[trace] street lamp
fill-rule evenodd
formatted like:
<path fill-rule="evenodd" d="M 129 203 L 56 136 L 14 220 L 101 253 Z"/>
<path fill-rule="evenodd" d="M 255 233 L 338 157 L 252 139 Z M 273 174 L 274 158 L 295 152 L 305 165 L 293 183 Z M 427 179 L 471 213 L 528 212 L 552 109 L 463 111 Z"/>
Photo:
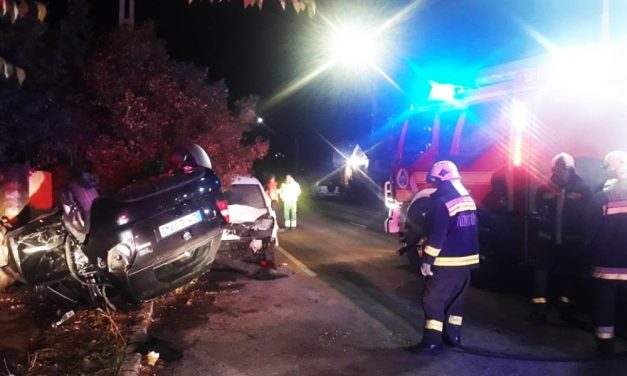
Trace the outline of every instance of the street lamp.
<path fill-rule="evenodd" d="M 377 66 L 376 58 L 381 53 L 381 47 L 379 39 L 375 31 L 362 26 L 351 25 L 332 28 L 327 47 L 327 53 L 329 58 L 333 63 L 342 65 L 351 68 L 363 68 Z"/>

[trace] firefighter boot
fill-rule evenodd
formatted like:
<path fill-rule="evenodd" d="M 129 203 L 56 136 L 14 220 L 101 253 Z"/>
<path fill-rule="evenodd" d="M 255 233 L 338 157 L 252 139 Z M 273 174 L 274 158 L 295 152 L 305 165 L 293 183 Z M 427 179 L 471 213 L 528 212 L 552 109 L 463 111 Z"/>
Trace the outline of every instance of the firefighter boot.
<path fill-rule="evenodd" d="M 412 346 L 407 349 L 410 353 L 418 355 L 437 355 L 443 351 L 442 340 L 442 330 L 424 329 L 422 341 L 418 344 Z"/>
<path fill-rule="evenodd" d="M 597 348 L 600 354 L 606 356 L 614 354 L 614 340 L 613 338 L 607 339 L 596 338 L 597 344 Z"/>
<path fill-rule="evenodd" d="M 461 327 L 456 325 L 451 325 L 446 328 L 443 339 L 444 343 L 450 346 L 458 347 L 461 346 Z"/>
<path fill-rule="evenodd" d="M 568 322 L 573 320 L 573 305 L 571 300 L 567 297 L 563 296 L 559 298 L 558 307 L 559 312 L 559 316 L 562 321 L 564 321 Z"/>
<path fill-rule="evenodd" d="M 542 298 L 534 298 L 533 301 L 531 313 L 525 319 L 530 322 L 539 324 L 546 323 L 547 319 L 547 312 L 548 308 L 547 306 L 546 299 Z"/>
<path fill-rule="evenodd" d="M 412 354 L 417 355 L 437 355 L 443 352 L 443 346 L 440 344 L 430 344 L 425 342 L 421 342 L 418 344 L 409 347 L 405 349 Z"/>

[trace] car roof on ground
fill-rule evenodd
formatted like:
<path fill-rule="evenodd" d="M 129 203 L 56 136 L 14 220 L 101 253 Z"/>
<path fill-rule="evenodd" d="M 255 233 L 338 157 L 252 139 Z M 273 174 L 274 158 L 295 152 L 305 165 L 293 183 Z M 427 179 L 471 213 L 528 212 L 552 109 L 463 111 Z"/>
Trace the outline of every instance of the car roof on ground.
<path fill-rule="evenodd" d="M 248 176 L 235 176 L 232 180 L 232 185 L 261 185 L 261 184 L 258 179 Z"/>

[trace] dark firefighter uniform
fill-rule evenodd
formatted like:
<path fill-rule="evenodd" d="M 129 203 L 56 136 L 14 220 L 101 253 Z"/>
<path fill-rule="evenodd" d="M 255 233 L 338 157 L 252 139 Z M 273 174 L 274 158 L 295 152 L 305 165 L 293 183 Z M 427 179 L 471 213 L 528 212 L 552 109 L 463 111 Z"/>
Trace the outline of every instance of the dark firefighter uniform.
<path fill-rule="evenodd" d="M 421 265 L 421 256 L 423 251 L 424 243 L 430 232 L 428 225 L 433 222 L 429 218 L 431 210 L 431 200 L 430 195 L 433 189 L 422 191 L 426 193 L 416 198 L 415 198 L 410 205 L 407 211 L 405 226 L 405 240 L 406 246 L 399 250 L 400 255 L 405 254 L 409 260 L 412 266 L 419 270 Z"/>
<path fill-rule="evenodd" d="M 599 351 L 605 354 L 613 353 L 616 303 L 619 292 L 627 293 L 627 178 L 627 174 L 623 167 L 622 177 L 609 181 L 604 190 L 595 196 L 592 207 L 593 211 L 591 221 L 593 229 L 591 248 L 592 256 L 592 271 L 593 282 L 592 315 Z M 619 152 L 618 157 L 622 160 L 621 165 L 627 164 L 627 154 Z M 606 159 L 612 156 L 611 152 Z"/>
<path fill-rule="evenodd" d="M 448 161 L 440 161 L 435 164 L 430 173 L 431 181 L 437 183 L 437 189 L 431 196 L 431 209 L 428 227 L 430 231 L 424 252 L 422 270 L 426 278 L 422 301 L 426 319 L 422 341 L 417 351 L 423 353 L 440 352 L 444 332 L 446 340 L 455 345 L 459 345 L 463 318 L 464 295 L 470 281 L 470 269 L 479 266 L 479 258 L 476 205 L 460 182 L 459 174 L 455 165 Z"/>
<path fill-rule="evenodd" d="M 534 274 L 532 298 L 532 319 L 541 321 L 546 319 L 548 298 L 550 294 L 549 285 L 557 297 L 561 315 L 565 319 L 571 312 L 572 290 L 578 274 L 581 269 L 584 222 L 591 197 L 591 192 L 574 170 L 574 161 L 571 156 L 563 153 L 557 155 L 553 163 L 553 174 L 549 182 L 537 190 L 536 197 L 536 205 L 539 216 L 538 247 L 537 263 Z"/>

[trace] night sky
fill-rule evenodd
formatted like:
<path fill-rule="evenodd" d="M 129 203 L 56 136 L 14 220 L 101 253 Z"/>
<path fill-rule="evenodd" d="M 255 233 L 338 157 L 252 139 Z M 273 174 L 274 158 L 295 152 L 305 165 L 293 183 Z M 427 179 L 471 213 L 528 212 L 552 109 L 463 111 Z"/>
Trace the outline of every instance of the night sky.
<path fill-rule="evenodd" d="M 315 164 L 320 158 L 324 144 L 318 133 L 334 142 L 345 140 L 369 142 L 368 136 L 384 125 L 387 119 L 424 95 L 419 89 L 430 79 L 454 83 L 468 79 L 479 68 L 544 53 L 544 48 L 525 31 L 525 24 L 559 45 L 571 45 L 598 41 L 601 31 L 601 0 L 425 0 L 402 22 L 389 31 L 390 49 L 384 58 L 385 70 L 402 88 L 398 91 L 375 73 L 349 81 L 343 72 L 327 72 L 288 98 L 260 112 L 272 132 L 268 132 L 273 142 L 273 153 L 280 151 L 294 154 L 294 137 L 299 138 L 299 156 L 305 165 Z M 155 20 L 159 36 L 166 40 L 169 51 L 174 58 L 207 67 L 211 80 L 225 79 L 233 98 L 252 94 L 260 96 L 262 102 L 321 63 L 314 56 L 316 49 L 316 37 L 323 26 L 319 15 L 311 19 L 305 14 L 296 15 L 291 8 L 283 12 L 276 0 L 266 0 L 262 11 L 255 8 L 243 9 L 242 2 L 237 0 L 211 4 L 206 0 L 195 0 L 190 6 L 186 0 L 137 0 L 137 22 Z M 363 19 L 376 23 L 392 16 L 411 2 L 398 0 L 316 0 L 321 14 L 336 22 L 342 19 Z M 610 0 L 612 36 L 624 35 L 627 28 L 627 1 Z M 115 9 L 100 7 L 99 12 L 115 19 Z"/>

